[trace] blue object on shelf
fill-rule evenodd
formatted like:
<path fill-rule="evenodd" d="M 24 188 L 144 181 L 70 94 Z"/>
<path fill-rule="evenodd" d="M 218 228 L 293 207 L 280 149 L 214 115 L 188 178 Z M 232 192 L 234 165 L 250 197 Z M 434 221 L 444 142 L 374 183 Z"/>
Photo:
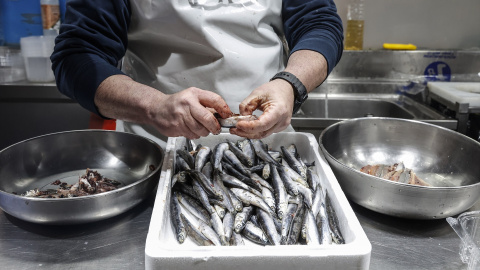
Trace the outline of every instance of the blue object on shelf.
<path fill-rule="evenodd" d="M 63 23 L 64 22 L 66 9 L 66 4 L 67 0 L 59 0 L 60 13 L 61 19 L 61 23 Z"/>
<path fill-rule="evenodd" d="M 36 35 L 42 35 L 43 33 L 41 13 L 40 0 L 0 0 L 0 18 L 2 21 L 0 24 L 3 25 L 3 36 L 5 45 L 10 46 L 19 46 L 21 37 Z"/>

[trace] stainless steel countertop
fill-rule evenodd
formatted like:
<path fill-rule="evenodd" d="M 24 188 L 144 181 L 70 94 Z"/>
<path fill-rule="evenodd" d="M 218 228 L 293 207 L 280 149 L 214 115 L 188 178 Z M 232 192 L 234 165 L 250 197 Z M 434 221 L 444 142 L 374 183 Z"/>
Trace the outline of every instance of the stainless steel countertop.
<path fill-rule="evenodd" d="M 14 269 L 104 269 L 145 269 L 144 248 L 154 202 L 155 193 L 152 193 L 144 202 L 127 212 L 107 220 L 83 225 L 67 226 L 51 226 L 41 225 L 25 222 L 0 211 L 0 265 L 3 270 Z M 420 221 L 395 218 L 376 213 L 352 203 L 353 208 L 372 245 L 370 269 L 467 269 L 467 265 L 462 263 L 459 254 L 459 248 L 460 240 L 445 220 L 434 220 Z M 471 210 L 480 210 L 480 201 L 474 206 Z"/>

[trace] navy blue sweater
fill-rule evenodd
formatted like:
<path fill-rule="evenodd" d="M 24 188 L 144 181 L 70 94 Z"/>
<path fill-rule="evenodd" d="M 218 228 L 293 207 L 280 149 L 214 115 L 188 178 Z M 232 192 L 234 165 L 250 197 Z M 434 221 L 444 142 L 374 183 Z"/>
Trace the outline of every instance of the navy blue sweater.
<path fill-rule="evenodd" d="M 124 55 L 127 49 L 128 42 L 127 35 L 131 15 L 130 4 L 128 0 L 68 0 L 67 9 L 51 59 L 58 89 L 64 94 L 77 102 L 85 108 L 99 115 L 98 111 L 94 103 L 95 92 L 101 82 L 110 76 L 123 73 L 117 68 L 118 62 Z M 285 35 L 291 53 L 304 49 L 316 51 L 322 54 L 327 59 L 329 73 L 339 61 L 343 50 L 343 31 L 341 19 L 338 15 L 333 0 L 283 0 L 282 7 L 282 16 Z"/>

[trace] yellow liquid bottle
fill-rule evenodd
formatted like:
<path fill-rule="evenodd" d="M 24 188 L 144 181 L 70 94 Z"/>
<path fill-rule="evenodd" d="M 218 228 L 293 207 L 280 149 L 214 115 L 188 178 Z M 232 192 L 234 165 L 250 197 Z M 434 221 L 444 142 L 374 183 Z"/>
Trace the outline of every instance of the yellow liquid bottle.
<path fill-rule="evenodd" d="M 363 48 L 363 37 L 364 21 L 362 20 L 348 20 L 347 23 L 345 42 L 345 50 L 362 50 Z"/>
<path fill-rule="evenodd" d="M 345 50 L 363 50 L 364 23 L 364 0 L 350 0 L 348 5 L 347 22 L 345 40 Z"/>

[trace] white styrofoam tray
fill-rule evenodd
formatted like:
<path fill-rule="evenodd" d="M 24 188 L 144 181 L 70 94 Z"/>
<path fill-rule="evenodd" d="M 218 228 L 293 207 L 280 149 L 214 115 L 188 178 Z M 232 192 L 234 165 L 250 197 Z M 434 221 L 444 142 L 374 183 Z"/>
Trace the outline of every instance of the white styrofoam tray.
<path fill-rule="evenodd" d="M 170 208 L 168 203 L 170 199 L 171 180 L 175 157 L 175 150 L 181 148 L 185 145 L 185 138 L 169 138 L 152 215 L 149 230 L 146 241 L 145 256 L 146 269 L 200 269 L 211 270 L 222 269 L 251 270 L 256 269 L 269 270 L 296 269 L 368 269 L 370 263 L 371 245 L 325 158 L 319 152 L 319 144 L 311 133 L 286 132 L 274 134 L 262 140 L 273 150 L 280 150 L 280 146 L 286 146 L 295 143 L 302 159 L 310 162 L 315 160 L 315 168 L 322 181 L 322 186 L 327 189 L 338 218 L 341 231 L 346 243 L 341 245 L 309 246 L 305 245 L 263 246 L 253 244 L 242 246 L 198 246 L 189 240 L 182 244 L 177 243 L 170 217 Z M 219 134 L 193 141 L 210 147 L 227 140 L 234 142 L 242 138 L 229 134 Z"/>
<path fill-rule="evenodd" d="M 445 99 L 453 102 L 464 103 L 469 103 L 469 107 L 480 107 L 480 83 L 476 82 L 428 82 L 427 84 L 429 91 L 436 94 L 441 97 Z"/>

